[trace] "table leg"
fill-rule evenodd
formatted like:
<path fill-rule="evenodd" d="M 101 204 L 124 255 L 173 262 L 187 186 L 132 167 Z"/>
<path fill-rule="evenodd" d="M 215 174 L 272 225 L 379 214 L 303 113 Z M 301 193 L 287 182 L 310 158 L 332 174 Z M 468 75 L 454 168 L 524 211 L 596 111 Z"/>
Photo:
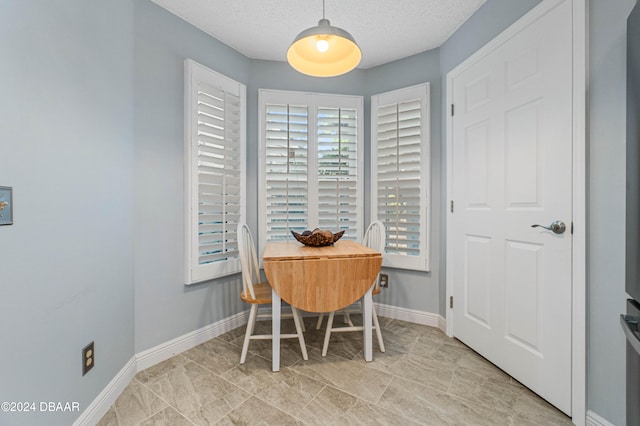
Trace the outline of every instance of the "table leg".
<path fill-rule="evenodd" d="M 363 298 L 363 311 L 364 355 L 365 361 L 373 361 L 372 350 L 372 293 L 373 285 L 365 294 Z"/>
<path fill-rule="evenodd" d="M 280 369 L 280 352 L 281 308 L 281 299 L 278 293 L 272 289 L 272 371 L 277 373 Z"/>

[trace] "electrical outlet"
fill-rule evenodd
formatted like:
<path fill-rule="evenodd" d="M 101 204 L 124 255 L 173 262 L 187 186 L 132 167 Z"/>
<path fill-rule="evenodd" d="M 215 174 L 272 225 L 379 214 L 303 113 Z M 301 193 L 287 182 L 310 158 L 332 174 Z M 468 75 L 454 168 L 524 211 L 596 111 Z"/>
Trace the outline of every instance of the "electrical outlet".
<path fill-rule="evenodd" d="M 386 274 L 380 274 L 379 281 L 380 288 L 381 287 L 387 288 L 389 283 L 389 276 Z"/>
<path fill-rule="evenodd" d="M 89 372 L 93 367 L 95 363 L 95 356 L 94 343 L 93 341 L 82 349 L 82 372 L 83 376 Z"/>

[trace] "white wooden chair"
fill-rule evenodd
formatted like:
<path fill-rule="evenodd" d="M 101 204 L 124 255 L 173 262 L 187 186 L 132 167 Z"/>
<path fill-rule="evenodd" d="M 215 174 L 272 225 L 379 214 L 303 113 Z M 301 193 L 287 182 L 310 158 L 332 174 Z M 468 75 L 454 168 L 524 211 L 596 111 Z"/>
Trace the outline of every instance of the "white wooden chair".
<path fill-rule="evenodd" d="M 344 322 L 349 326 L 334 327 L 333 323 L 334 321 L 335 311 L 329 313 L 322 352 L 323 358 L 327 354 L 330 337 L 332 332 L 339 332 L 362 331 L 364 326 L 355 326 L 350 317 L 350 313 L 362 312 L 364 305 L 360 300 L 360 307 L 356 306 L 355 309 L 350 307 L 341 311 L 344 315 Z M 381 221 L 377 220 L 370 224 L 365 233 L 362 244 L 377 251 L 383 253 L 386 239 L 384 224 Z M 380 351 L 385 352 L 384 344 L 377 315 L 375 311 L 375 307 L 372 303 L 373 328 L 376 332 L 378 340 Z M 372 295 L 378 295 L 381 291 L 378 277 L 373 284 Z M 320 314 L 315 328 L 320 330 L 324 314 Z"/>
<path fill-rule="evenodd" d="M 254 334 L 257 318 L 271 318 L 271 314 L 258 314 L 258 308 L 262 305 L 272 306 L 272 289 L 268 282 L 261 282 L 258 260 L 252 236 L 247 225 L 240 223 L 237 229 L 239 251 L 242 270 L 243 290 L 240 298 L 245 302 L 251 304 L 251 308 L 248 321 L 241 355 L 240 364 L 245 364 L 250 341 L 254 339 L 272 339 L 272 334 Z M 281 318 L 293 318 L 296 329 L 296 334 L 281 334 L 281 339 L 288 338 L 298 338 L 302 354 L 304 360 L 309 360 L 303 334 L 303 324 L 300 312 L 292 306 L 290 313 L 283 313 Z"/>

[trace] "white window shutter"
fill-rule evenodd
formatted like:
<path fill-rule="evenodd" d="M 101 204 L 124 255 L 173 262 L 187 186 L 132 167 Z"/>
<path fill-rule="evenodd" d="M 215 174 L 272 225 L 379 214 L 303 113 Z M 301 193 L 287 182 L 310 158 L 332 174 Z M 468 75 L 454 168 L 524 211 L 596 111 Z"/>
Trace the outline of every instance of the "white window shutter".
<path fill-rule="evenodd" d="M 240 272 L 240 267 L 236 231 L 237 225 L 245 216 L 245 203 L 244 186 L 246 182 L 245 173 L 245 86 L 187 59 L 185 63 L 185 186 L 185 282 L 189 284 Z"/>
<path fill-rule="evenodd" d="M 385 223 L 386 233 L 385 253 L 383 257 L 385 266 L 408 269 L 421 270 L 429 270 L 428 242 L 429 238 L 428 226 L 429 220 L 429 183 L 429 85 L 425 84 L 378 95 L 372 96 L 372 220 L 376 218 Z"/>
<path fill-rule="evenodd" d="M 352 108 L 319 108 L 317 114 L 318 180 L 318 212 L 319 228 L 337 231 L 344 230 L 346 236 L 354 239 L 360 234 L 359 225 L 359 210 L 361 206 L 360 196 L 357 185 L 359 168 L 358 164 L 357 121 L 357 111 Z"/>
<path fill-rule="evenodd" d="M 301 233 L 305 228 L 308 221 L 308 111 L 306 105 L 299 106 L 287 104 L 268 104 L 265 108 L 265 157 L 266 177 L 263 181 L 266 186 L 266 218 L 264 222 L 266 229 L 266 237 L 268 241 L 287 240 L 291 229 Z"/>
<path fill-rule="evenodd" d="M 292 239 L 291 230 L 299 232 L 317 227 L 334 231 L 345 230 L 345 238 L 360 240 L 362 229 L 361 222 L 363 206 L 362 181 L 362 97 L 259 90 L 260 136 L 260 221 L 259 246 L 262 251 L 267 242 Z"/>

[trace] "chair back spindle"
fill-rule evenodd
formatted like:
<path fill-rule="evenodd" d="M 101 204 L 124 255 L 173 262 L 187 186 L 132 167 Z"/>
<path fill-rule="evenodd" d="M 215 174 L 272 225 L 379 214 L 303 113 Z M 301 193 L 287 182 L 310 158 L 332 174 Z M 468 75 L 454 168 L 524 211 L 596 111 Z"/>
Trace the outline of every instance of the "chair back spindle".
<path fill-rule="evenodd" d="M 382 253 L 384 249 L 385 244 L 386 234 L 384 224 L 380 220 L 376 220 L 370 224 L 365 233 L 363 240 L 363 245 L 373 249 Z"/>
<path fill-rule="evenodd" d="M 247 225 L 243 223 L 240 223 L 237 230 L 240 259 L 242 271 L 243 288 L 245 293 L 251 295 L 252 300 L 256 298 L 254 288 L 254 284 L 260 283 L 260 276 L 258 262 L 255 247 L 251 233 Z"/>

